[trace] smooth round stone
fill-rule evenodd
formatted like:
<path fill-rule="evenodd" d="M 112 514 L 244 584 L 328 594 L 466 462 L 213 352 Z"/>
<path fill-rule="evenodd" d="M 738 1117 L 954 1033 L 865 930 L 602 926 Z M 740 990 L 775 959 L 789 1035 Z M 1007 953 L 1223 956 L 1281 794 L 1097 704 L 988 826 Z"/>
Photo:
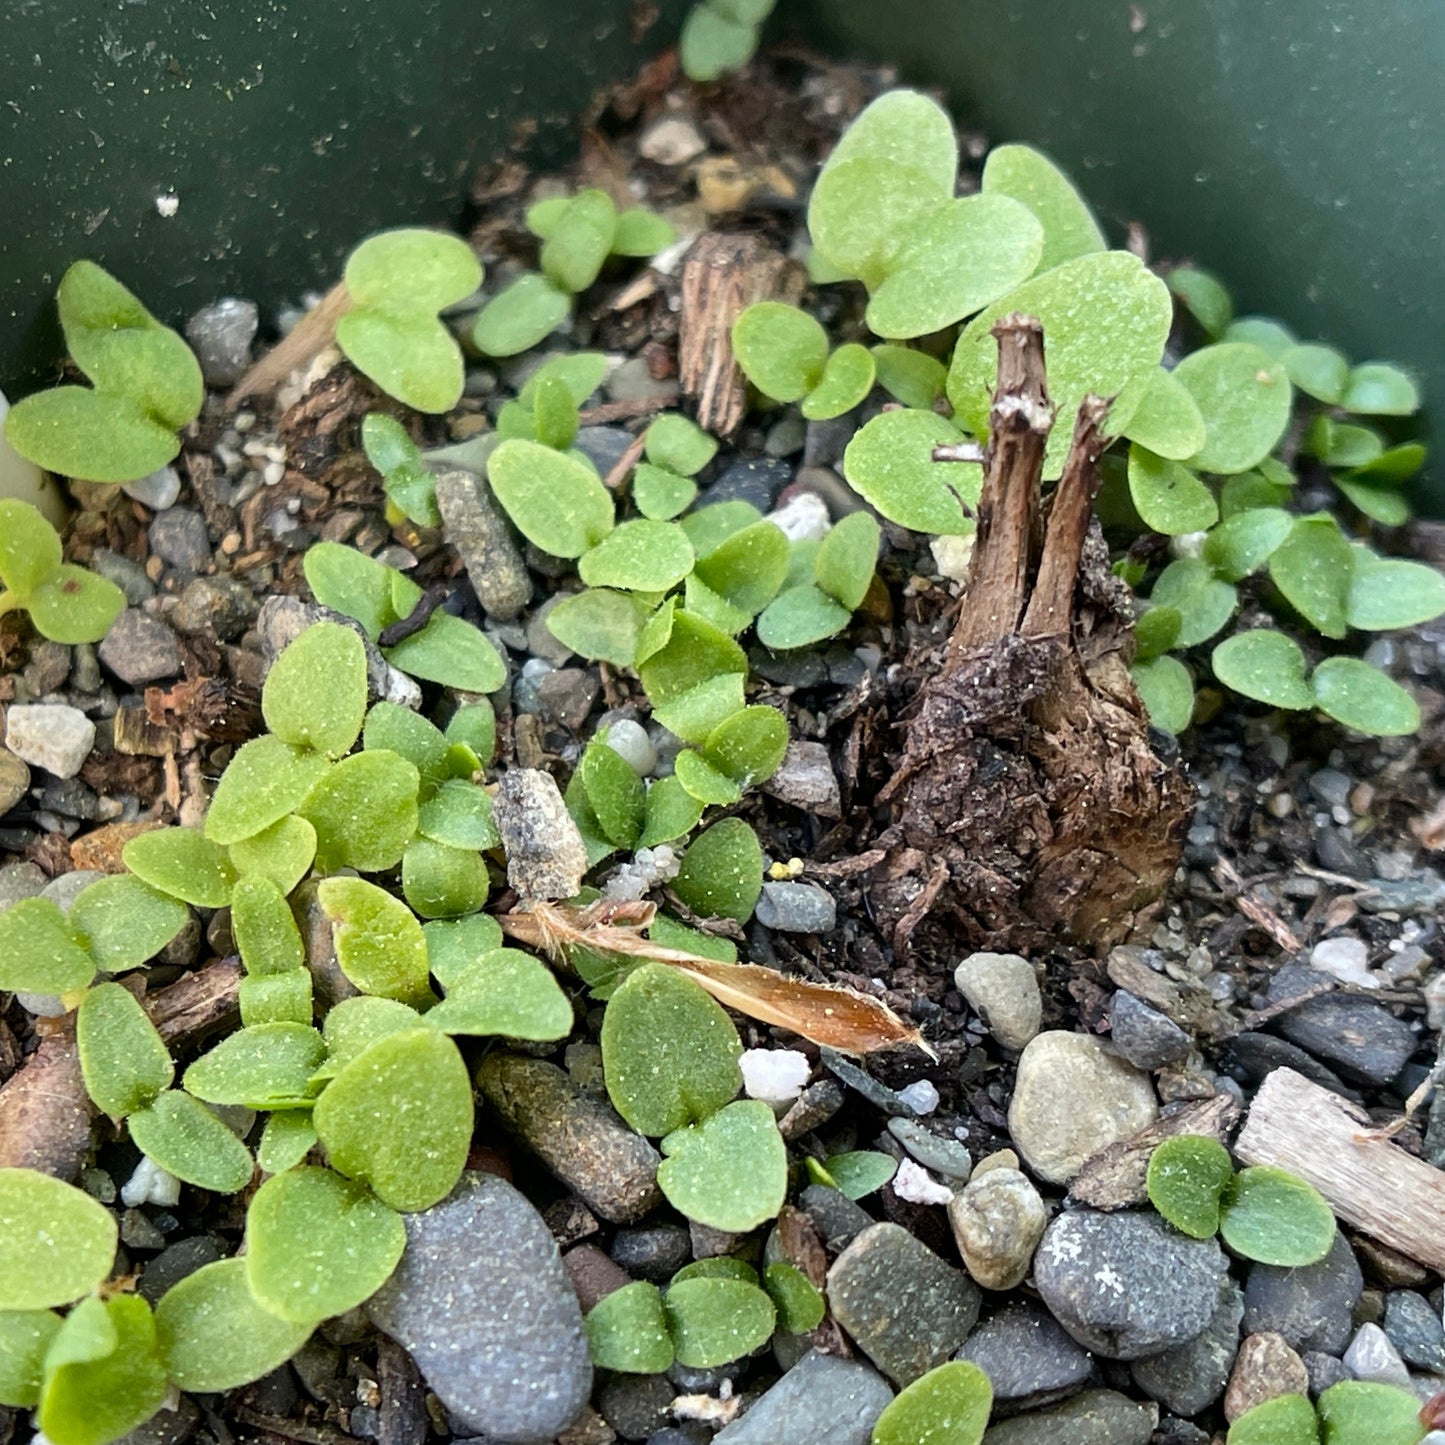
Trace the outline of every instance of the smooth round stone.
<path fill-rule="evenodd" d="M 1022 1300 L 1007 1305 L 971 1334 L 954 1358 L 975 1363 L 989 1376 L 997 1401 L 1028 1406 L 1044 1405 L 1086 1382 L 1093 1369 L 1093 1359 L 1036 1301 Z"/>
<path fill-rule="evenodd" d="M 837 924 L 837 908 L 834 898 L 819 886 L 808 883 L 764 882 L 756 913 L 757 920 L 762 926 L 782 932 L 803 933 L 829 933 Z"/>
<path fill-rule="evenodd" d="M 864 1362 L 810 1352 L 757 1400 L 748 1411 L 715 1436 L 715 1445 L 868 1445 L 875 1421 L 893 1397 L 888 1384 Z"/>
<path fill-rule="evenodd" d="M 122 489 L 128 497 L 155 511 L 162 511 L 174 505 L 179 496 L 181 484 L 175 467 L 167 465 L 135 481 L 122 484 Z"/>
<path fill-rule="evenodd" d="M 1156 1354 L 1200 1336 L 1214 1317 L 1226 1261 L 1216 1240 L 1195 1240 L 1172 1229 L 1156 1214 L 1130 1211 L 1110 1214 L 1081 1210 L 1059 1216 L 1047 1229 L 1034 1260 L 1034 1279 L 1041 1298 L 1065 1329 L 1086 1347 L 1111 1359 L 1133 1360 Z"/>
<path fill-rule="evenodd" d="M 1028 961 L 1015 954 L 976 952 L 963 960 L 955 970 L 955 984 L 974 1011 L 982 1018 L 990 1033 L 1004 1048 L 1022 1050 L 1038 1034 L 1042 1015 L 1042 998 L 1034 968 Z"/>
<path fill-rule="evenodd" d="M 1230 1375 L 1224 1402 L 1225 1418 L 1232 1423 L 1250 1408 L 1283 1394 L 1307 1394 L 1309 1390 L 1309 1374 L 1304 1362 L 1280 1335 L 1270 1332 L 1248 1335 L 1240 1342 Z"/>
<path fill-rule="evenodd" d="M 1008 1121 L 1012 1142 L 1034 1174 L 1053 1184 L 1065 1184 L 1074 1177 L 1091 1155 L 1155 1122 L 1159 1110 L 1150 1079 L 1118 1056 L 1106 1042 L 1090 1036 L 1050 1030 L 1035 1037 L 1021 1053 Z"/>
<path fill-rule="evenodd" d="M 657 752 L 643 725 L 627 718 L 610 723 L 607 731 L 606 742 L 641 777 L 647 777 L 657 764 Z"/>
<path fill-rule="evenodd" d="M 1002 1421 L 991 1426 L 985 1438 L 987 1445 L 1111 1445 L 1148 1445 L 1158 1422 L 1157 1407 L 1136 1402 L 1117 1392 L 1106 1390 L 1086 1391 L 1059 1405 Z"/>
<path fill-rule="evenodd" d="M 948 1215 L 956 1243 L 968 1273 L 981 1287 L 991 1290 L 1009 1290 L 1020 1284 L 1027 1274 L 1048 1219 L 1042 1198 L 1027 1177 L 1015 1169 L 995 1168 L 967 1184 L 948 1204 Z"/>

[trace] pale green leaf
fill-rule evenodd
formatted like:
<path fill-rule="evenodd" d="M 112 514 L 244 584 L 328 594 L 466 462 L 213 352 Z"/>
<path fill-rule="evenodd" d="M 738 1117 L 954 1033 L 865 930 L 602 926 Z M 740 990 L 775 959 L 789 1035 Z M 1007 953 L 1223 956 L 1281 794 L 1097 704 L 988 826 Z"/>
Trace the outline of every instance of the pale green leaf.
<path fill-rule="evenodd" d="M 898 525 L 923 533 L 964 535 L 974 531 L 973 520 L 965 514 L 960 497 L 972 508 L 977 502 L 982 484 L 982 467 L 975 463 L 934 462 L 931 455 L 935 446 L 957 444 L 962 435 L 954 425 L 931 411 L 897 410 L 884 412 L 867 423 L 848 442 L 842 466 L 851 487 L 888 519 Z"/>
<path fill-rule="evenodd" d="M 184 1182 L 218 1193 L 236 1193 L 248 1186 L 255 1168 L 249 1151 L 225 1123 L 189 1093 L 172 1090 L 159 1095 L 153 1102 L 129 1115 L 127 1122 L 133 1142 L 147 1157 Z"/>
<path fill-rule="evenodd" d="M 85 1192 L 48 1175 L 26 1168 L 0 1168 L 0 1310 L 36 1310 L 69 1304 L 102 1283 L 109 1274 L 117 1246 L 118 1226 L 112 1213 Z"/>
<path fill-rule="evenodd" d="M 743 1233 L 777 1216 L 787 1194 L 787 1152 L 770 1105 L 751 1099 L 732 1102 L 698 1123 L 685 1126 L 661 1139 L 663 1161 L 658 1169 L 658 1185 L 669 1202 L 687 1218 L 723 1231 Z"/>
<path fill-rule="evenodd" d="M 1023 143 L 996 146 L 987 157 L 981 183 L 983 192 L 1010 197 L 1028 207 L 1042 225 L 1043 245 L 1037 268 L 1041 272 L 1078 257 L 1104 250 L 1107 244 L 1087 204 L 1064 173 L 1046 155 Z"/>
<path fill-rule="evenodd" d="M 1306 680 L 1306 659 L 1304 653 L 1292 639 L 1274 630 L 1261 628 L 1239 634 L 1220 643 L 1213 651 L 1211 664 L 1218 680 L 1240 694 L 1271 706 L 1293 710 L 1308 709 L 1314 705 L 1314 692 Z"/>
<path fill-rule="evenodd" d="M 1420 729 L 1420 710 L 1411 695 L 1380 670 L 1357 658 L 1335 657 L 1321 662 L 1310 679 L 1316 706 L 1335 720 L 1362 733 L 1383 736 L 1407 735 Z"/>
<path fill-rule="evenodd" d="M 338 962 L 346 975 L 362 992 L 422 1007 L 431 1000 L 426 943 L 422 928 L 408 907 L 374 884 L 355 877 L 330 877 L 318 884 L 317 900 L 333 924 Z"/>

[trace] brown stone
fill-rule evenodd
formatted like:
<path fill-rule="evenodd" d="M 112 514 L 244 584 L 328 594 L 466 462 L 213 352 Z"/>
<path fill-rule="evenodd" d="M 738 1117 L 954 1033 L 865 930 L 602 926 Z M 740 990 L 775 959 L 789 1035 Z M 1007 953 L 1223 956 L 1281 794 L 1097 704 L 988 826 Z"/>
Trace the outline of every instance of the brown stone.
<path fill-rule="evenodd" d="M 1225 1394 L 1224 1411 L 1227 1420 L 1232 1423 L 1249 1409 L 1283 1394 L 1307 1394 L 1309 1380 L 1304 1362 L 1279 1333 L 1262 1332 L 1246 1336 L 1240 1346 Z"/>
<path fill-rule="evenodd" d="M 116 874 L 126 871 L 122 858 L 123 849 L 132 838 L 165 826 L 156 819 L 130 822 L 116 822 L 104 825 L 74 840 L 71 845 L 71 857 L 76 868 Z"/>
<path fill-rule="evenodd" d="M 584 1314 L 588 1313 L 601 1299 L 632 1282 L 631 1277 L 597 1246 L 585 1243 L 568 1250 L 561 1258 L 570 1278 Z"/>

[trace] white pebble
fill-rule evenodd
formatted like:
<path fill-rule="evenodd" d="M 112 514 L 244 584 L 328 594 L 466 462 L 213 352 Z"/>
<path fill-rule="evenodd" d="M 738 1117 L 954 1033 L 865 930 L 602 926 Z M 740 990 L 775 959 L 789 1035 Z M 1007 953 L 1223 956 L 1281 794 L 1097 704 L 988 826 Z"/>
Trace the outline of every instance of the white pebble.
<path fill-rule="evenodd" d="M 930 548 L 939 577 L 953 581 L 967 581 L 974 547 L 974 536 L 942 535 L 930 540 Z"/>
<path fill-rule="evenodd" d="M 542 658 L 534 657 L 528 659 L 522 664 L 521 675 L 527 680 L 536 682 L 555 670 L 553 664 Z"/>
<path fill-rule="evenodd" d="M 121 1200 L 128 1208 L 135 1208 L 147 1203 L 173 1208 L 179 1202 L 181 1181 L 150 1159 L 143 1156 L 132 1175 L 121 1190 Z"/>
<path fill-rule="evenodd" d="M 900 1162 L 892 1183 L 893 1190 L 898 1197 L 911 1202 L 922 1204 L 947 1204 L 953 1199 L 953 1191 L 947 1186 L 940 1183 L 925 1169 L 912 1159 L 905 1159 Z"/>
<path fill-rule="evenodd" d="M 935 1085 L 929 1079 L 920 1079 L 897 1091 L 898 1097 L 912 1108 L 917 1115 L 925 1116 L 937 1110 L 940 1100 L 939 1093 Z"/>
<path fill-rule="evenodd" d="M 168 219 L 173 217 L 177 214 L 180 202 L 178 197 L 172 193 L 167 193 L 156 197 L 154 202 L 156 210 L 161 217 Z"/>
<path fill-rule="evenodd" d="M 17 992 L 15 998 L 25 1010 L 34 1016 L 41 1017 L 59 1017 L 64 1015 L 68 1010 L 59 996 L 25 992 Z"/>
<path fill-rule="evenodd" d="M 1174 536 L 1170 541 L 1168 551 L 1174 559 L 1199 559 L 1202 555 L 1204 544 L 1208 534 L 1204 531 L 1197 531 Z"/>
<path fill-rule="evenodd" d="M 1361 1326 L 1342 1357 L 1342 1362 L 1353 1378 L 1409 1388 L 1409 1373 L 1398 1351 L 1383 1330 L 1377 1325 L 1368 1323 Z"/>
<path fill-rule="evenodd" d="M 669 845 L 661 844 L 654 848 L 639 849 L 631 862 L 624 863 L 617 868 L 604 885 L 603 894 L 609 900 L 619 902 L 640 900 L 651 889 L 676 877 L 681 868 L 681 859 Z"/>
<path fill-rule="evenodd" d="M 657 762 L 657 751 L 643 726 L 639 723 L 629 719 L 622 719 L 611 724 L 607 731 L 605 741 L 616 753 L 624 759 L 639 777 L 648 777 Z"/>
<path fill-rule="evenodd" d="M 745 1093 L 751 1098 L 762 1100 L 775 1108 L 790 1105 L 801 1093 L 812 1070 L 807 1056 L 798 1051 L 782 1049 L 752 1049 L 744 1052 L 738 1061 L 743 1075 Z"/>
<path fill-rule="evenodd" d="M 163 511 L 174 505 L 179 495 L 181 483 L 174 466 L 165 466 L 133 482 L 122 484 L 122 489 L 128 496 L 154 511 Z"/>
<path fill-rule="evenodd" d="M 1310 967 L 1330 975 L 1344 983 L 1370 989 L 1379 989 L 1381 980 L 1368 968 L 1369 948 L 1363 940 L 1351 937 L 1334 937 L 1323 940 L 1314 947 L 1310 959 Z"/>
<path fill-rule="evenodd" d="M 799 493 L 782 506 L 769 514 L 765 519 L 775 524 L 791 541 L 820 540 L 828 534 L 832 525 L 826 504 L 814 493 Z"/>
<path fill-rule="evenodd" d="M 14 754 L 33 766 L 44 769 L 59 779 L 69 779 L 77 774 L 91 751 L 96 731 L 94 724 L 78 709 L 65 704 L 11 705 L 6 717 L 6 744 Z"/>

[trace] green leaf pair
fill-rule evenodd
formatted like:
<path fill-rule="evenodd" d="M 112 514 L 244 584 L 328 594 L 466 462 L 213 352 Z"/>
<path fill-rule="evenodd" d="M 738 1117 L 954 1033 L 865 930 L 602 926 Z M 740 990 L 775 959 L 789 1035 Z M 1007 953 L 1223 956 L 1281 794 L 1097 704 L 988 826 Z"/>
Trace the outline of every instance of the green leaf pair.
<path fill-rule="evenodd" d="M 645 460 L 634 469 L 632 484 L 633 499 L 643 517 L 656 521 L 669 521 L 681 515 L 697 496 L 697 484 L 691 479 L 715 456 L 718 446 L 717 440 L 684 416 L 669 413 L 656 418 L 649 427 L 645 439 Z"/>
<path fill-rule="evenodd" d="M 345 285 L 353 304 L 336 323 L 336 343 L 352 363 L 387 393 L 416 410 L 439 413 L 452 409 L 462 395 L 465 367 L 460 349 L 437 313 L 467 298 L 481 285 L 483 269 L 469 245 L 454 235 L 425 229 L 403 228 L 380 233 L 366 240 L 351 253 L 345 268 Z"/>
<path fill-rule="evenodd" d="M 0 499 L 0 600 L 0 613 L 20 609 L 27 610 L 37 630 L 51 641 L 68 644 L 100 642 L 126 604 L 124 593 L 112 582 L 75 565 L 63 563 L 60 537 L 37 509 L 28 502 L 8 498 Z"/>
<path fill-rule="evenodd" d="M 608 359 L 599 352 L 579 352 L 559 356 L 539 368 L 528 380 L 516 400 L 504 404 L 497 417 L 497 432 L 504 440 L 516 438 L 536 441 L 555 450 L 564 451 L 571 447 L 580 424 L 580 407 L 600 385 L 608 370 Z"/>
<path fill-rule="evenodd" d="M 419 526 L 436 527 L 441 526 L 441 516 L 437 506 L 434 475 L 426 465 L 421 452 L 398 421 L 382 413 L 372 412 L 363 419 L 361 434 L 363 448 L 368 459 L 382 476 L 384 489 L 391 505 L 404 516 Z"/>
<path fill-rule="evenodd" d="M 874 357 L 867 347 L 851 342 L 830 351 L 827 333 L 815 319 L 797 307 L 767 300 L 747 307 L 734 324 L 730 338 L 738 365 L 758 391 L 778 402 L 800 401 L 802 414 L 809 420 L 825 420 L 842 415 L 860 404 L 871 390 L 876 376 Z"/>
<path fill-rule="evenodd" d="M 680 64 L 685 75 L 694 82 L 707 83 L 744 68 L 757 48 L 760 27 L 773 10 L 776 0 L 702 0 L 692 7 L 684 21 L 678 43 Z"/>
<path fill-rule="evenodd" d="M 1417 1445 L 1427 1432 L 1418 1398 L 1411 1392 L 1392 1385 L 1370 1381 L 1343 1380 L 1323 1391 L 1315 1404 L 1297 1393 L 1277 1396 L 1247 1410 L 1234 1421 L 1227 1435 L 1227 1445 L 1322 1445 L 1411 1445 Z"/>
<path fill-rule="evenodd" d="M 127 482 L 149 475 L 175 458 L 181 447 L 177 433 L 198 415 L 205 396 L 200 368 L 191 350 L 176 332 L 161 325 L 126 287 L 91 261 L 78 261 L 67 270 L 58 287 L 58 309 L 68 352 L 93 387 L 60 386 L 23 399 L 10 409 L 4 424 L 4 437 L 17 452 L 52 472 L 94 482 Z"/>
<path fill-rule="evenodd" d="M 860 510 L 841 519 L 818 544 L 796 541 L 791 544 L 789 583 L 757 618 L 757 636 L 764 645 L 775 650 L 786 650 L 815 644 L 839 633 L 847 626 L 872 584 L 881 536 L 879 525 L 869 513 Z M 911 413 L 884 413 L 888 415 L 907 415 Z"/>

